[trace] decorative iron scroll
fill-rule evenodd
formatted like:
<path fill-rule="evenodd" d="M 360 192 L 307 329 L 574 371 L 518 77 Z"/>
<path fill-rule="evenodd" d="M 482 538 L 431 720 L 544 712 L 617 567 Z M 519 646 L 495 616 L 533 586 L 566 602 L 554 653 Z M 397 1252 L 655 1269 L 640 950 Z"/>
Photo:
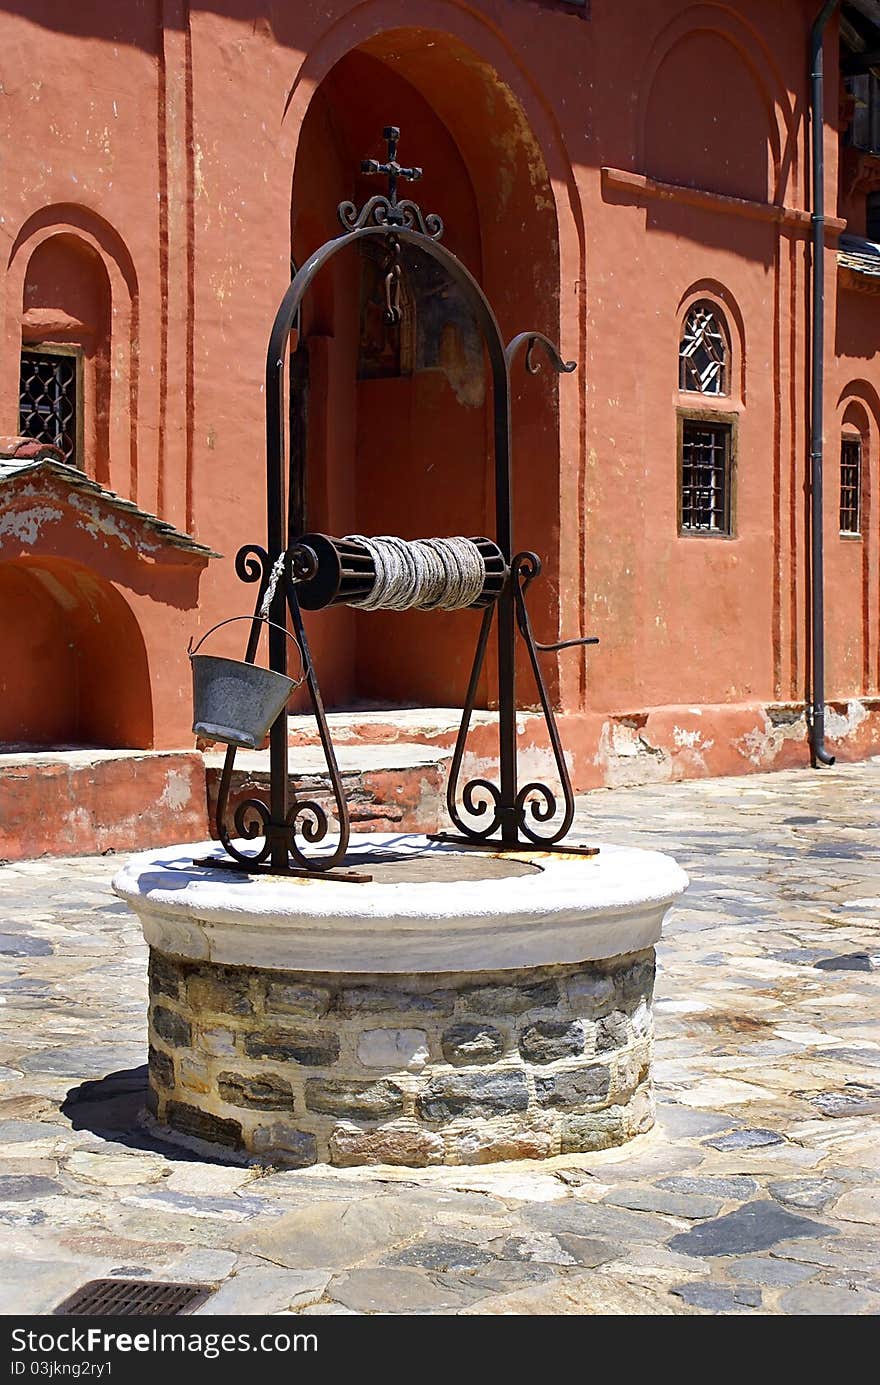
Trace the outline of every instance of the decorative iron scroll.
<path fill-rule="evenodd" d="M 430 239 L 439 240 L 443 235 L 444 227 L 441 217 L 435 213 L 423 213 L 420 207 L 408 198 L 393 203 L 384 195 L 372 195 L 360 210 L 350 200 L 340 203 L 337 210 L 340 221 L 346 231 L 353 231 L 370 224 L 391 230 L 402 227 L 417 231 Z"/>
<path fill-rule="evenodd" d="M 309 857 L 297 842 L 298 835 L 310 846 L 316 846 L 327 838 L 331 824 L 329 815 L 320 801 L 295 796 L 282 822 L 273 822 L 271 806 L 259 798 L 251 797 L 237 804 L 232 815 L 235 838 L 253 841 L 264 838 L 255 853 L 241 852 L 227 824 L 228 804 L 236 753 L 234 744 L 227 747 L 218 793 L 215 820 L 218 837 L 232 861 L 247 869 L 257 870 L 271 856 L 274 837 L 283 836 L 287 854 L 301 871 L 308 873 L 332 870 L 344 857 L 349 841 L 349 821 L 346 801 L 323 707 L 314 677 L 310 651 L 288 569 L 285 575 L 286 598 L 291 611 L 296 636 L 302 655 L 314 713 L 317 719 L 340 830 L 336 850 Z M 266 550 L 256 545 L 244 545 L 236 555 L 235 567 L 238 578 L 247 583 L 259 583 L 245 659 L 249 664 L 255 661 L 261 627 L 258 616 L 269 586 L 273 567 Z"/>
<path fill-rule="evenodd" d="M 495 608 L 486 609 L 484 616 L 447 786 L 447 809 L 454 824 L 466 839 L 485 842 L 504 826 L 506 818 L 532 845 L 546 849 L 561 841 L 570 830 L 575 810 L 573 790 L 554 715 L 538 660 L 538 653 L 564 648 L 599 643 L 595 636 L 543 646 L 534 639 L 525 599 L 526 592 L 543 567 L 536 553 L 527 551 L 515 555 L 511 563 L 517 626 L 525 643 L 549 738 L 563 798 L 564 810 L 563 820 L 547 833 L 539 832 L 532 824 L 551 823 L 559 811 L 556 795 L 549 786 L 539 781 L 529 782 L 518 789 L 512 807 L 505 805 L 500 787 L 484 777 L 469 781 L 461 788 L 461 805 L 470 818 L 481 818 L 491 811 L 492 819 L 477 826 L 463 817 L 458 805 L 458 783 L 477 689 L 481 676 Z"/>
<path fill-rule="evenodd" d="M 564 360 L 555 345 L 543 333 L 531 331 L 518 334 L 509 342 L 505 349 L 505 358 L 509 370 L 522 346 L 526 345 L 525 369 L 531 375 L 539 374 L 542 364 L 534 359 L 535 348 L 539 346 L 547 356 L 557 374 L 574 372 L 577 367 L 576 362 Z"/>
<path fill-rule="evenodd" d="M 514 850 L 524 836 L 532 846 L 550 849 L 562 840 L 570 830 L 575 810 L 573 790 L 554 715 L 538 661 L 538 654 L 598 644 L 597 637 L 584 637 L 544 644 L 534 639 L 525 599 L 526 591 L 543 568 L 539 556 L 529 550 L 512 557 L 510 571 L 517 628 L 526 645 L 560 783 L 564 807 L 563 819 L 548 833 L 539 833 L 534 824 L 552 823 L 558 812 L 557 798 L 549 786 L 537 780 L 517 788 L 512 804 L 505 802 L 501 787 L 482 777 L 467 782 L 460 791 L 461 806 L 471 819 L 479 819 L 492 812 L 489 822 L 467 822 L 459 807 L 459 780 L 472 715 L 496 608 L 485 610 L 449 775 L 446 800 L 448 814 L 466 842 L 485 843 L 501 830 L 503 847 Z M 531 376 L 542 369 L 533 352 L 540 346 L 557 374 L 574 372 L 577 363 L 564 360 L 555 345 L 542 333 L 533 331 L 517 334 L 503 350 L 508 373 L 520 350 L 526 347 L 525 368 Z M 441 840 L 449 840 L 446 834 L 437 834 Z"/>

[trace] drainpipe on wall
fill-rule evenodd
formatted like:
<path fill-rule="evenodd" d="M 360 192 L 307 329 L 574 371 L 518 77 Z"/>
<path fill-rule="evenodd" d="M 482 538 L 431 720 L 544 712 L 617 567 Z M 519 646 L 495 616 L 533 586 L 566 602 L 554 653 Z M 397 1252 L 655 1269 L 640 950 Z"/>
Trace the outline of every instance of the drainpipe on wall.
<path fill-rule="evenodd" d="M 810 477 L 811 579 L 811 704 L 809 710 L 809 731 L 812 766 L 832 765 L 835 757 L 825 748 L 825 662 L 824 583 L 823 456 L 824 329 L 825 309 L 825 185 L 823 89 L 824 85 L 823 54 L 825 30 L 841 0 L 826 0 L 812 26 L 810 44 L 811 70 L 811 108 L 810 123 L 812 166 L 812 279 Z"/>

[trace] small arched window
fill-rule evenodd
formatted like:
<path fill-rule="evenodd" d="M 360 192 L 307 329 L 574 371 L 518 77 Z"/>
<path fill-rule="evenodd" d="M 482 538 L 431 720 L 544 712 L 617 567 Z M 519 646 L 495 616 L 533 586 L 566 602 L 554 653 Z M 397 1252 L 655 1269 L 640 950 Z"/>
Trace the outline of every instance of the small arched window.
<path fill-rule="evenodd" d="M 720 313 L 711 302 L 703 300 L 693 305 L 685 317 L 679 348 L 679 390 L 715 396 L 728 395 L 729 352 L 726 328 Z"/>
<path fill-rule="evenodd" d="M 67 463 L 85 471 L 102 482 L 109 478 L 110 448 L 110 346 L 112 310 L 110 283 L 104 263 L 97 251 L 77 234 L 65 231 L 48 236 L 31 253 L 23 286 L 19 396 L 19 433 L 57 447 Z"/>

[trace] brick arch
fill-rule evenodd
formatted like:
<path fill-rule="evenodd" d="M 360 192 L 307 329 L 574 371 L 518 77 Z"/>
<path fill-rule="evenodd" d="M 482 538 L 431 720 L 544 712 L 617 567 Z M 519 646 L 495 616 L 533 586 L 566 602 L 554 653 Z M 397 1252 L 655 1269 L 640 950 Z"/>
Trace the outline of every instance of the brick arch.
<path fill-rule="evenodd" d="M 52 204 L 33 213 L 19 229 L 8 255 L 5 334 L 7 364 L 0 372 L 0 408 L 7 419 L 8 432 L 17 433 L 18 353 L 21 336 L 21 314 L 28 268 L 35 253 L 52 238 L 65 237 L 82 245 L 100 260 L 109 285 L 108 385 L 114 397 L 107 401 L 107 472 L 99 478 L 130 499 L 137 500 L 138 472 L 137 426 L 139 381 L 138 376 L 139 294 L 137 271 L 127 247 L 113 226 L 95 211 L 75 204 Z"/>
<path fill-rule="evenodd" d="M 664 62 L 684 43 L 701 35 L 710 35 L 720 40 L 736 54 L 737 60 L 747 70 L 764 105 L 766 114 L 766 146 L 769 150 L 768 184 L 765 200 L 776 203 L 785 199 L 790 179 L 792 196 L 797 194 L 799 163 L 796 115 L 783 80 L 771 52 L 760 33 L 745 20 L 724 6 L 700 2 L 685 9 L 657 33 L 645 66 L 640 86 L 637 125 L 637 168 L 650 174 L 649 137 L 655 123 L 651 117 L 651 102 Z M 728 192 L 729 188 L 711 188 L 715 191 Z"/>

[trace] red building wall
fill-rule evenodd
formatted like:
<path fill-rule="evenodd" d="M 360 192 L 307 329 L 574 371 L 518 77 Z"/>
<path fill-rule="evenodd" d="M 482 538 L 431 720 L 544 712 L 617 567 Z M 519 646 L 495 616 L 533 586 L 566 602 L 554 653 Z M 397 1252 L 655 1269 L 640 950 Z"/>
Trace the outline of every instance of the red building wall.
<path fill-rule="evenodd" d="M 220 552 L 186 600 L 194 633 L 249 606 L 252 592 L 236 580 L 232 559 L 241 543 L 264 540 L 264 361 L 268 331 L 291 267 L 333 231 L 336 201 L 370 190 L 355 174 L 360 157 L 380 153 L 382 124 L 402 124 L 401 157 L 426 167 L 418 200 L 445 217 L 448 243 L 481 278 L 507 336 L 532 326 L 548 333 L 579 368 L 559 381 L 517 373 L 514 404 L 517 545 L 541 552 L 547 571 L 534 613 L 539 639 L 599 635 L 596 654 L 565 653 L 547 667 L 579 783 L 805 762 L 804 726 L 792 720 L 807 685 L 806 473 L 808 462 L 808 321 L 807 42 L 814 7 L 800 1 L 727 5 L 669 0 L 593 0 L 587 14 L 551 0 L 364 0 L 305 0 L 294 5 L 255 0 L 144 0 L 124 6 L 20 0 L 0 5 L 0 51 L 4 52 L 3 273 L 0 433 L 17 432 L 18 355 L 22 341 L 73 341 L 86 357 L 85 467 L 94 477 Z M 462 399 L 443 370 L 396 380 L 356 380 L 358 274 L 340 268 L 304 318 L 310 377 L 311 512 L 332 532 L 481 532 L 491 524 L 487 399 Z M 873 745 L 878 674 L 878 370 L 875 302 L 839 278 L 833 221 L 826 254 L 828 695 L 840 706 L 829 727 L 833 749 L 855 755 Z M 330 705 L 361 698 L 455 703 L 467 674 L 472 618 L 368 617 L 341 610 L 313 618 L 315 649 Z M 679 332 L 689 305 L 708 297 L 724 315 L 730 335 L 730 394 L 716 405 L 736 423 L 736 501 L 732 538 L 678 535 L 677 436 Z M 135 602 L 153 679 L 163 687 L 152 735 L 161 747 L 191 744 L 186 649 L 170 647 L 162 601 Z M 845 428 L 866 438 L 865 522 L 861 540 L 837 538 L 836 447 Z M 828 211 L 838 208 L 836 92 L 826 133 Z M 836 81 L 834 28 L 826 66 Z M 856 194 L 840 211 L 857 220 Z"/>

